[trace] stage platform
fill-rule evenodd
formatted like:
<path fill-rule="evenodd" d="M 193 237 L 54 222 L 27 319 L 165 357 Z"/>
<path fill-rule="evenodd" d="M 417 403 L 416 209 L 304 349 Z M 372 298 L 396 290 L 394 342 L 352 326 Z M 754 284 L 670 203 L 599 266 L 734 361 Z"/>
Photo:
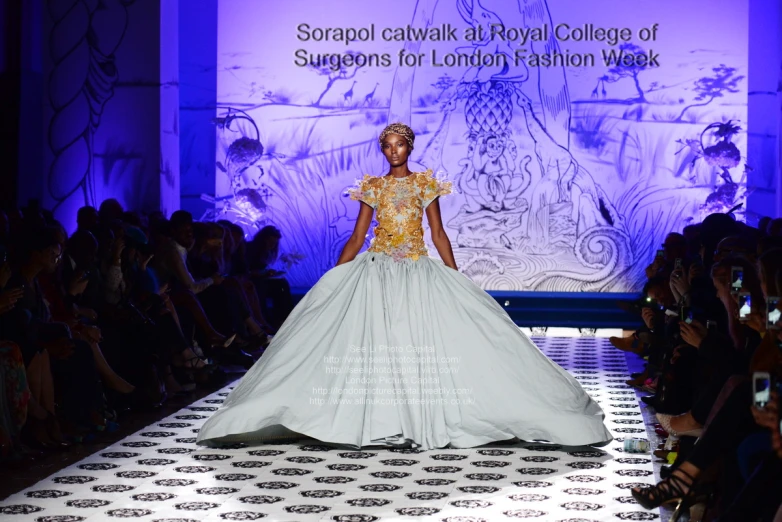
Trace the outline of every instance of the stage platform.
<path fill-rule="evenodd" d="M 660 511 L 644 511 L 629 494 L 632 486 L 655 483 L 655 464 L 650 454 L 627 454 L 622 451 L 624 437 L 650 438 L 652 417 L 644 415 L 634 390 L 625 384 L 629 370 L 625 354 L 612 347 L 605 337 L 536 337 L 532 340 L 553 360 L 573 374 L 606 412 L 606 425 L 616 439 L 603 448 L 571 447 L 542 443 L 490 444 L 478 448 L 423 451 L 376 449 L 354 452 L 307 439 L 284 443 L 211 449 L 195 446 L 195 436 L 203 422 L 218 408 L 235 384 L 230 385 L 75 463 L 52 468 L 39 482 L 0 501 L 0 519 L 17 522 L 134 519 L 164 521 L 272 520 L 276 522 L 375 521 L 485 522 L 523 518 L 544 521 L 573 521 L 660 520 Z"/>

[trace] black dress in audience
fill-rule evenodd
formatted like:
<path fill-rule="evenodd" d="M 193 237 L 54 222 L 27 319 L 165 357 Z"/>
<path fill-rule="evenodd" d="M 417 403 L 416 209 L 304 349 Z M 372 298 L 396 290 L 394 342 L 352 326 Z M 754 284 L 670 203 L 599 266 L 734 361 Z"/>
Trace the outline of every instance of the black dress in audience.
<path fill-rule="evenodd" d="M 752 355 L 762 339 L 759 333 L 745 325 L 741 325 L 745 339 L 745 346 L 736 349 L 729 338 L 721 338 L 715 342 L 703 343 L 699 352 L 699 356 L 706 360 L 705 365 L 709 366 L 708 378 L 699 384 L 697 396 L 692 408 L 693 418 L 703 425 L 723 387 L 730 377 L 736 375 L 746 375 L 749 370 L 749 365 Z"/>
<path fill-rule="evenodd" d="M 235 293 L 235 289 L 227 285 L 221 284 L 212 284 L 197 294 L 198 298 L 208 317 L 218 331 L 238 333 L 241 337 L 250 338 L 245 322 L 252 314 L 244 299 Z M 209 256 L 205 255 L 189 255 L 187 259 L 187 267 L 195 279 L 206 278 L 218 271 L 219 267 Z"/>
<path fill-rule="evenodd" d="M 731 392 L 712 414 L 704 432 L 687 456 L 687 460 L 701 470 L 707 470 L 722 460 L 721 487 L 721 505 L 728 506 L 743 485 L 738 463 L 736 451 L 742 441 L 749 435 L 764 430 L 755 423 L 750 408 L 752 401 L 752 385 L 750 379 L 744 377 L 736 380 Z"/>

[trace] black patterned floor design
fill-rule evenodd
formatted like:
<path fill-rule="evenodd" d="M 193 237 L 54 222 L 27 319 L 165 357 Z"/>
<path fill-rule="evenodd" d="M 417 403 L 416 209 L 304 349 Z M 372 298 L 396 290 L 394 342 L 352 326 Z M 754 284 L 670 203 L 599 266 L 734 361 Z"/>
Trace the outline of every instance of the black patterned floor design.
<path fill-rule="evenodd" d="M 574 375 L 606 412 L 606 424 L 616 439 L 604 448 L 574 447 L 532 443 L 490 444 L 479 448 L 424 451 L 404 449 L 352 451 L 340 449 L 309 439 L 289 443 L 249 447 L 239 444 L 230 448 L 206 449 L 195 446 L 195 435 L 206 418 L 219 407 L 232 385 L 212 394 L 97 453 L 62 470 L 0 503 L 0 520 L 7 521 L 69 522 L 126 519 L 161 522 L 242 520 L 355 522 L 409 520 L 455 522 L 471 522 L 522 519 L 563 522 L 635 520 L 660 520 L 659 512 L 642 510 L 629 495 L 633 486 L 655 482 L 652 460 L 648 454 L 624 454 L 621 447 L 625 437 L 648 438 L 635 391 L 627 386 L 628 368 L 624 355 L 602 338 L 535 338 L 535 342 L 546 354 Z"/>

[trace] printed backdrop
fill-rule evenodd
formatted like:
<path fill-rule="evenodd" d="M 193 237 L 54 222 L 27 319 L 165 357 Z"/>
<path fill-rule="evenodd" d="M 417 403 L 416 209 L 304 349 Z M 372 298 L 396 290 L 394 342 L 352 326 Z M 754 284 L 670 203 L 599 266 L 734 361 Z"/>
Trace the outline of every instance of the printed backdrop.
<path fill-rule="evenodd" d="M 357 0 L 333 2 L 289 0 L 284 5 L 252 0 L 219 0 L 216 216 L 239 222 L 249 234 L 270 223 L 283 232 L 282 249 L 293 256 L 287 267 L 292 286 L 309 287 L 334 264 L 354 225 L 359 203 L 348 199 L 345 190 L 364 174 L 383 175 L 388 170 L 376 138 L 387 122 L 400 121 L 410 124 L 417 136 L 411 167 L 415 170 L 431 169 L 455 182 L 458 193 L 440 199 L 443 218 L 460 269 L 486 290 L 587 291 L 620 292 L 639 290 L 644 269 L 667 233 L 699 221 L 709 212 L 734 210 L 741 220 L 746 187 L 745 143 L 748 10 L 745 0 L 702 0 L 646 2 L 554 0 L 409 0 L 387 5 Z M 436 28 L 449 23 L 458 41 L 383 41 L 383 28 Z M 350 41 L 305 39 L 317 29 L 368 28 L 374 24 L 374 40 Z M 575 41 L 573 30 L 591 24 L 592 28 L 627 29 L 631 36 L 613 45 L 606 41 Z M 548 39 L 523 42 L 487 37 L 498 23 L 533 36 L 536 29 L 548 28 Z M 386 53 L 391 65 L 317 62 L 318 54 L 381 56 Z M 494 56 L 495 64 L 436 66 L 432 53 L 441 65 L 449 54 Z M 423 56 L 420 65 L 398 65 L 398 51 Z M 606 64 L 604 54 L 621 52 L 634 59 Z M 564 63 L 543 64 L 558 53 Z"/>

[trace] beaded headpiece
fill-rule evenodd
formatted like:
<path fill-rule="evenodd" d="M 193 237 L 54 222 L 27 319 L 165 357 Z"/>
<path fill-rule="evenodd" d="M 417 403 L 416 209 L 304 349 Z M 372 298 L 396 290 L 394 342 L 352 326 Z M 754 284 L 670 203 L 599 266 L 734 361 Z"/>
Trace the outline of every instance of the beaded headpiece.
<path fill-rule="evenodd" d="M 383 140 L 390 134 L 396 134 L 402 136 L 407 141 L 410 148 L 412 148 L 415 140 L 415 135 L 410 127 L 402 123 L 397 122 L 388 125 L 381 133 L 379 137 L 379 142 L 382 147 Z"/>

